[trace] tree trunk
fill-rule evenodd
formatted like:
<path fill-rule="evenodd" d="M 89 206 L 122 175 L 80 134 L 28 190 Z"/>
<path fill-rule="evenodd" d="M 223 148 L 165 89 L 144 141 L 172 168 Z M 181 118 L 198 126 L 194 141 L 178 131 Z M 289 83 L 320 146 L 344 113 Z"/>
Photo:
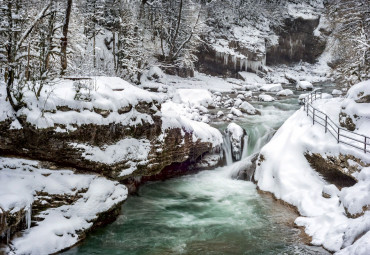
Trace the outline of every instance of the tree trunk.
<path fill-rule="evenodd" d="M 67 68 L 67 39 L 69 24 L 70 17 L 72 5 L 72 0 L 67 0 L 67 5 L 66 14 L 63 26 L 61 42 L 61 74 L 64 75 Z"/>

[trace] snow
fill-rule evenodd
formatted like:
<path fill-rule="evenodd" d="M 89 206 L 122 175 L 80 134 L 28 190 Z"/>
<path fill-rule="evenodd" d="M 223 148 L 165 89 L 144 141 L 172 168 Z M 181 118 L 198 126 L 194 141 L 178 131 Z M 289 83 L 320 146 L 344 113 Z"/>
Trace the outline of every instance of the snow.
<path fill-rule="evenodd" d="M 260 78 L 257 74 L 249 72 L 245 72 L 243 71 L 238 73 L 245 82 L 245 83 L 249 84 L 253 84 L 257 83 L 261 84 L 265 84 L 267 82 L 262 78 Z"/>
<path fill-rule="evenodd" d="M 270 102 L 275 101 L 275 100 L 272 96 L 265 94 L 260 94 L 258 98 L 260 100 L 258 101 Z"/>
<path fill-rule="evenodd" d="M 313 87 L 312 83 L 311 83 L 307 81 L 298 81 L 296 87 L 297 90 L 312 90 L 313 88 Z"/>
<path fill-rule="evenodd" d="M 275 95 L 280 96 L 288 96 L 293 95 L 293 91 L 289 89 L 285 89 L 280 91 Z"/>
<path fill-rule="evenodd" d="M 172 100 L 176 103 L 180 103 L 189 105 L 191 107 L 196 107 L 200 105 L 201 106 L 207 107 L 211 104 L 213 103 L 212 95 L 208 90 L 202 89 L 178 89 L 175 94 Z"/>
<path fill-rule="evenodd" d="M 38 128 L 43 128 L 54 127 L 55 124 L 65 125 L 67 129 L 72 125 L 80 126 L 84 124 L 88 124 L 107 125 L 114 122 L 134 126 L 144 122 L 153 123 L 152 118 L 146 114 L 140 113 L 133 109 L 128 112 L 120 115 L 118 110 L 128 108 L 131 106 L 135 107 L 139 102 L 154 103 L 158 103 L 162 99 L 157 95 L 140 89 L 117 77 L 93 77 L 90 79 L 75 82 L 71 80 L 57 80 L 44 86 L 40 97 L 37 101 L 32 91 L 26 91 L 24 95 L 27 106 L 23 108 L 18 112 L 18 116 L 25 115 L 29 123 L 34 125 Z M 109 116 L 104 116 L 96 112 L 96 109 L 107 112 Z M 1 113 L 2 116 L 9 115 L 9 111 Z M 76 92 L 76 84 L 79 84 L 79 93 Z M 60 110 L 62 106 L 70 110 L 67 111 Z"/>
<path fill-rule="evenodd" d="M 262 148 L 260 154 L 264 158 L 259 160 L 254 177 L 258 186 L 261 190 L 273 193 L 275 197 L 284 201 L 296 207 L 301 216 L 296 219 L 295 223 L 299 226 L 303 226 L 306 233 L 312 237 L 312 244 L 324 246 L 328 250 L 336 252 L 346 248 L 337 254 L 348 254 L 344 252 L 360 251 L 364 254 L 370 251 L 369 241 L 360 236 L 365 233 L 368 237 L 370 229 L 370 223 L 363 224 L 370 221 L 370 213 L 366 212 L 355 219 L 346 216 L 345 208 L 351 213 L 358 213 L 362 211 L 363 206 L 369 205 L 370 183 L 368 168 L 364 168 L 355 176 L 360 181 L 353 186 L 339 191 L 331 186 L 311 167 L 304 154 L 308 152 L 313 153 L 320 153 L 323 157 L 344 155 L 351 154 L 369 165 L 370 161 L 370 154 L 366 154 L 362 151 L 340 143 L 328 133 L 324 133 L 324 128 L 319 125 L 312 125 L 312 120 L 301 108 L 290 117 L 276 133 L 269 143 Z M 343 99 L 339 98 L 316 100 L 313 105 L 327 114 L 337 125 L 339 113 Z M 322 192 L 329 194 L 330 198 L 323 197 Z M 360 128 L 360 132 L 369 132 Z"/>
<path fill-rule="evenodd" d="M 162 104 L 161 110 L 162 116 L 162 128 L 163 132 L 168 129 L 179 128 L 188 132 L 192 133 L 193 143 L 199 140 L 203 142 L 211 143 L 215 147 L 219 147 L 222 143 L 222 135 L 219 130 L 216 129 L 201 121 L 206 119 L 204 115 L 202 118 L 197 109 L 191 108 L 184 104 L 178 104 L 169 100 Z"/>
<path fill-rule="evenodd" d="M 75 244 L 79 241 L 78 232 L 82 230 L 86 230 L 92 227 L 92 221 L 97 218 L 98 214 L 107 211 L 115 205 L 125 200 L 127 196 L 127 188 L 117 182 L 111 181 L 99 176 L 90 174 L 76 174 L 69 170 L 51 170 L 39 167 L 39 163 L 35 161 L 13 158 L 8 158 L 0 157 L 0 207 L 4 210 L 14 213 L 25 208 L 29 208 L 36 199 L 43 199 L 43 197 L 37 196 L 35 192 L 42 192 L 52 195 L 67 195 L 72 196 L 81 195 L 82 197 L 72 204 L 63 205 L 55 208 L 50 208 L 42 212 L 37 216 L 44 220 L 38 222 L 38 224 L 24 231 L 22 235 L 13 239 L 10 246 L 6 251 L 7 254 L 47 254 L 54 253 L 71 246 Z"/>
<path fill-rule="evenodd" d="M 355 100 L 357 100 L 363 97 L 370 95 L 370 80 L 368 80 L 359 83 L 353 86 L 348 90 L 347 94 L 347 98 Z"/>
<path fill-rule="evenodd" d="M 147 163 L 148 156 L 151 149 L 151 143 L 146 139 L 126 138 L 112 145 L 106 145 L 102 148 L 96 146 L 92 146 L 85 144 L 81 144 L 71 143 L 70 145 L 75 148 L 81 149 L 83 151 L 82 156 L 86 159 L 92 161 L 106 164 L 111 165 L 118 163 L 122 161 L 129 161 L 125 164 L 129 165 L 129 169 L 122 170 L 120 176 L 123 176 L 131 174 L 136 170 L 138 164 L 143 164 Z"/>
<path fill-rule="evenodd" d="M 264 84 L 266 85 L 262 85 L 260 88 L 261 91 L 272 92 L 278 92 L 284 89 L 282 88 L 281 84 Z"/>
<path fill-rule="evenodd" d="M 289 4 L 288 7 L 288 14 L 293 17 L 296 18 L 301 18 L 307 20 L 311 20 L 318 19 L 319 17 L 319 15 L 308 5 L 303 3 L 301 4 Z"/>

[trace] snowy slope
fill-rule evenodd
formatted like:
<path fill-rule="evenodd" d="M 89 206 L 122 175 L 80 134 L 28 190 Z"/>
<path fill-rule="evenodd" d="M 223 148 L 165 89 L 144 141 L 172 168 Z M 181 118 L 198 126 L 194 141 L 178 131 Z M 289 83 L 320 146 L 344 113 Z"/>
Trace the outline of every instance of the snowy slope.
<path fill-rule="evenodd" d="M 322 245 L 327 249 L 333 251 L 339 251 L 346 248 L 338 254 L 370 254 L 370 244 L 366 237 L 370 232 L 370 211 L 363 212 L 364 208 L 370 205 L 370 187 L 369 168 L 365 167 L 358 173 L 354 174 L 358 182 L 352 187 L 344 188 L 340 191 L 325 181 L 310 165 L 304 155 L 307 152 L 320 153 L 324 158 L 328 156 L 352 155 L 360 159 L 366 164 L 370 164 L 370 154 L 343 144 L 338 144 L 336 139 L 329 134 L 324 132 L 324 127 L 317 125 L 312 125 L 312 119 L 301 109 L 291 116 L 277 132 L 270 142 L 261 149 L 259 162 L 255 174 L 255 178 L 260 189 L 272 193 L 278 198 L 296 207 L 302 216 L 296 219 L 295 223 L 300 226 L 304 226 L 306 233 L 312 236 L 312 245 Z M 339 125 L 339 112 L 344 99 L 335 98 L 315 101 L 314 106 L 325 112 L 334 121 Z M 358 218 L 352 218 L 346 215 L 346 209 L 349 213 L 360 214 Z M 370 136 L 369 130 L 364 128 L 356 131 Z M 330 198 L 323 197 L 322 192 L 331 194 Z"/>

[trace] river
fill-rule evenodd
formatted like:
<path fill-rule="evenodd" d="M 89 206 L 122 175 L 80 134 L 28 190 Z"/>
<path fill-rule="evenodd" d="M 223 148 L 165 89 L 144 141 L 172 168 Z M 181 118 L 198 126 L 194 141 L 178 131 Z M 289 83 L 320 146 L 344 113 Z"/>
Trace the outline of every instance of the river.
<path fill-rule="evenodd" d="M 328 254 L 323 248 L 306 245 L 301 230 L 294 228 L 294 220 L 298 215 L 291 209 L 274 200 L 270 195 L 261 194 L 252 182 L 233 179 L 232 177 L 238 162 L 231 165 L 191 175 L 170 179 L 166 181 L 148 183 L 142 186 L 136 195 L 131 195 L 123 205 L 121 214 L 115 222 L 107 226 L 100 228 L 92 233 L 79 245 L 63 253 L 65 255 L 120 254 L 250 254 Z M 279 100 L 271 103 L 257 102 L 252 103 L 262 114 L 240 118 L 234 122 L 247 130 L 248 136 L 248 150 L 244 153 L 245 157 L 259 150 L 290 115 L 299 108 L 296 94 L 294 98 Z M 220 129 L 224 129 L 228 123 L 211 123 Z"/>

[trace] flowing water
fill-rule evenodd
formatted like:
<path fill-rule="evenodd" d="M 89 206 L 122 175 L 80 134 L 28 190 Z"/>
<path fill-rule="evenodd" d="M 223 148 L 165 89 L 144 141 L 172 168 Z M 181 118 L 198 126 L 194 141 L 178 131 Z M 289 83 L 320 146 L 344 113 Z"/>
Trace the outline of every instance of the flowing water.
<path fill-rule="evenodd" d="M 238 169 L 239 161 L 224 167 L 198 173 L 198 174 L 171 179 L 163 182 L 154 182 L 143 185 L 136 196 L 130 196 L 123 206 L 121 215 L 114 223 L 94 231 L 83 243 L 63 253 L 64 255 L 81 254 L 87 255 L 96 254 L 328 254 L 323 248 L 305 245 L 301 237 L 301 232 L 293 226 L 294 219 L 298 216 L 291 210 L 275 201 L 268 195 L 260 194 L 253 183 L 246 181 L 236 180 L 231 177 Z M 244 157 L 258 151 L 271 138 L 274 133 L 293 112 L 298 109 L 297 98 L 293 98 L 270 103 L 253 103 L 261 112 L 261 116 L 248 116 L 237 120 L 236 123 L 246 129 L 248 134 L 248 149 L 243 153 Z M 229 123 L 212 123 L 222 130 Z"/>

